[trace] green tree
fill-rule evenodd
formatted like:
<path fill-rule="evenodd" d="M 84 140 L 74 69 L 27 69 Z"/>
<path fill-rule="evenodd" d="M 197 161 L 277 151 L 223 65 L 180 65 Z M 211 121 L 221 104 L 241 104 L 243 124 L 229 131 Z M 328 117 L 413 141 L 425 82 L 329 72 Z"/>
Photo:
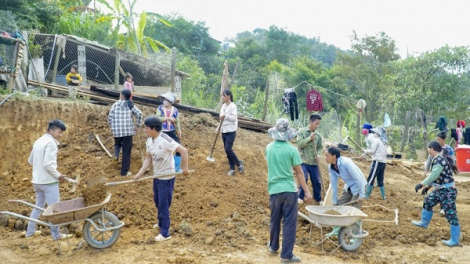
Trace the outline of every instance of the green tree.
<path fill-rule="evenodd" d="M 17 28 L 14 30 L 37 30 L 48 33 L 52 31 L 54 25 L 59 19 L 63 11 L 60 7 L 60 1 L 56 0 L 39 0 L 35 1 L 19 0 L 0 0 L 0 10 L 11 11 L 15 16 Z"/>
<path fill-rule="evenodd" d="M 178 15 L 174 15 L 169 17 L 165 17 L 165 20 L 173 26 L 169 27 L 156 19 L 149 20 L 144 32 L 146 35 L 155 39 L 157 38 L 168 46 L 177 48 L 177 50 L 183 53 L 198 56 L 205 54 L 216 54 L 219 50 L 219 42 L 211 37 L 208 32 L 208 28 L 204 22 L 195 22 L 184 18 Z"/>
<path fill-rule="evenodd" d="M 459 118 L 461 111 L 467 111 L 470 98 L 468 91 L 468 87 L 470 87 L 470 52 L 468 48 L 464 47 L 452 47 L 446 46 L 436 50 L 426 52 L 417 57 L 411 57 L 399 62 L 395 64 L 397 74 L 395 80 L 399 89 L 395 92 L 394 99 L 397 104 L 397 110 L 401 115 L 408 110 L 414 111 L 418 106 L 429 116 L 436 116 L 444 114 Z"/>

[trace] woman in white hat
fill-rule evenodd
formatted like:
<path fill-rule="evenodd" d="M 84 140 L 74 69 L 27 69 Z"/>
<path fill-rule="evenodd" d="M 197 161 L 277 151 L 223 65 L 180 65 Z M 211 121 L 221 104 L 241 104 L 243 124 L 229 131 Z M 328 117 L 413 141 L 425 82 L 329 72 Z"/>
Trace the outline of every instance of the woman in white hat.
<path fill-rule="evenodd" d="M 180 123 L 179 118 L 179 113 L 176 107 L 173 106 L 174 101 L 176 96 L 172 92 L 168 92 L 160 96 L 163 97 L 163 104 L 157 108 L 156 115 L 162 123 L 162 132 L 166 134 L 180 144 L 180 139 L 182 135 Z M 175 158 L 174 156 L 175 162 L 175 171 L 178 172 L 181 170 L 181 157 L 179 153 L 176 153 Z"/>

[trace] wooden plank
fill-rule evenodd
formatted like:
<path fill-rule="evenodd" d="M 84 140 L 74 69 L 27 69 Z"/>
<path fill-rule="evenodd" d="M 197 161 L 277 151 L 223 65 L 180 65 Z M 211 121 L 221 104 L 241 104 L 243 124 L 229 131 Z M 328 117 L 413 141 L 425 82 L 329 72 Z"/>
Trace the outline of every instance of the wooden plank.
<path fill-rule="evenodd" d="M 238 116 L 238 123 L 239 127 L 260 132 L 267 132 L 268 129 L 275 125 L 256 119 L 242 116 Z M 219 112 L 210 109 L 198 108 L 192 106 L 175 103 L 174 105 L 180 112 L 190 114 L 209 113 L 214 119 L 218 120 L 219 116 Z M 159 97 L 155 98 L 150 98 L 143 96 L 133 95 L 133 101 L 138 104 L 144 105 L 155 108 L 164 102 Z M 105 89 L 92 85 L 89 90 L 95 92 L 105 95 L 110 96 L 114 98 L 118 98 L 120 92 L 113 90 Z"/>

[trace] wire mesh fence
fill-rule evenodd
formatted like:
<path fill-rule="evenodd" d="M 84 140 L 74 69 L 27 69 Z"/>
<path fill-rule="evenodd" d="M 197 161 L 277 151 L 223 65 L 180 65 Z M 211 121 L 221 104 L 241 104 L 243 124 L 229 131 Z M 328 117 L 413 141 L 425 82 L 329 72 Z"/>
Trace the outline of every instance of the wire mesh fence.
<path fill-rule="evenodd" d="M 83 79 L 82 84 L 87 86 L 92 85 L 98 85 L 112 88 L 118 90 L 122 89 L 127 75 L 132 75 L 136 92 L 142 92 L 152 94 L 157 94 L 163 92 L 160 90 L 169 90 L 172 84 L 171 77 L 175 75 L 175 92 L 178 94 L 181 90 L 180 86 L 181 78 L 189 77 L 187 73 L 176 70 L 172 76 L 171 66 L 172 54 L 170 53 L 150 54 L 147 58 L 133 53 L 112 48 L 74 36 L 61 35 L 36 34 L 29 36 L 34 39 L 34 43 L 41 46 L 44 63 L 44 73 L 46 82 L 52 82 L 63 85 L 67 85 L 66 76 L 70 71 L 73 65 L 78 66 L 78 71 Z"/>

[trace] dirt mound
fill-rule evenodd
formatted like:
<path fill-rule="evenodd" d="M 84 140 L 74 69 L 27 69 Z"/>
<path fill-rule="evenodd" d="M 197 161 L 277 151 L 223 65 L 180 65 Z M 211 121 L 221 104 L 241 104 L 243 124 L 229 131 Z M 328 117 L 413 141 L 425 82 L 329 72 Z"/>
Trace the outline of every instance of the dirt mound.
<path fill-rule="evenodd" d="M 100 256 L 116 262 L 126 261 L 147 262 L 158 260 L 168 263 L 270 263 L 274 260 L 265 253 L 265 245 L 269 235 L 269 200 L 266 184 L 267 173 L 264 152 L 265 147 L 271 140 L 267 135 L 239 129 L 234 147 L 238 156 L 245 161 L 246 173 L 232 177 L 227 176 L 228 166 L 221 140 L 217 144 L 213 155 L 215 162 L 211 163 L 206 160 L 214 139 L 217 122 L 208 115 L 182 116 L 182 144 L 189 150 L 190 166 L 196 172 L 188 176 L 177 176 L 173 201 L 171 207 L 172 241 L 156 248 L 152 239 L 158 232 L 152 228 L 156 221 L 156 210 L 154 206 L 151 181 L 144 181 L 126 185 L 108 186 L 106 191 L 113 195 L 106 208 L 127 224 L 118 241 L 109 251 L 99 251 Z M 27 100 L 11 99 L 1 107 L 0 140 L 3 146 L 0 150 L 0 210 L 11 211 L 28 216 L 31 210 L 23 205 L 8 203 L 8 199 L 20 199 L 31 202 L 35 200 L 31 182 L 31 168 L 27 161 L 33 142 L 45 132 L 47 121 L 54 118 L 62 118 L 68 126 L 59 149 L 59 171 L 73 178 L 80 173 L 81 182 L 75 194 L 68 193 L 73 184 L 60 183 L 62 201 L 74 198 L 86 187 L 87 179 L 97 176 L 105 176 L 108 182 L 131 179 L 119 177 L 119 165 L 105 153 L 93 135 L 97 133 L 108 150 L 113 149 L 113 139 L 107 124 L 108 106 L 99 106 L 80 102 L 45 100 Z M 378 189 L 374 189 L 371 199 L 365 202 L 365 207 L 376 204 L 399 211 L 399 224 L 364 221 L 363 226 L 370 234 L 356 252 L 335 251 L 330 259 L 313 243 L 321 239 L 320 229 L 311 226 L 307 221 L 299 221 L 296 250 L 309 264 L 320 254 L 324 263 L 346 262 L 369 263 L 416 263 L 436 263 L 439 257 L 452 262 L 459 258 L 445 253 L 449 250 L 441 245 L 440 240 L 449 238 L 449 227 L 445 219 L 436 214 L 429 230 L 412 227 L 409 221 L 420 218 L 423 196 L 414 193 L 413 186 L 421 180 L 422 176 L 400 166 L 386 166 L 386 184 L 388 200 L 381 201 Z M 22 219 L 0 217 L 0 247 L 11 256 L 39 255 L 39 263 L 46 262 L 50 256 L 56 254 L 57 247 L 54 243 L 47 249 L 42 248 L 44 243 L 52 243 L 49 237 L 42 237 L 37 240 L 21 240 L 18 235 L 27 225 Z M 469 225 L 470 183 L 459 184 L 458 210 L 462 228 L 462 243 L 466 248 L 469 244 L 468 232 L 464 227 Z M 73 264 L 96 260 L 97 250 L 83 244 L 61 247 Z M 141 165 L 141 153 L 145 154 L 145 131 L 139 130 L 139 137 L 135 137 L 130 172 L 136 173 Z M 373 220 L 394 220 L 395 213 L 380 207 L 366 207 L 362 210 Z M 326 164 L 322 160 L 321 173 L 325 182 L 329 183 Z M 357 162 L 366 176 L 369 168 L 369 162 Z M 154 109 L 140 106 L 145 116 L 154 113 Z M 325 251 L 331 251 L 335 247 L 330 243 L 325 243 Z M 80 228 L 71 225 L 70 230 L 77 231 L 76 237 L 80 237 Z M 413 251 L 408 248 L 417 246 L 422 249 Z M 451 252 L 460 252 L 458 247 Z M 20 264 L 23 259 L 17 259 Z"/>

